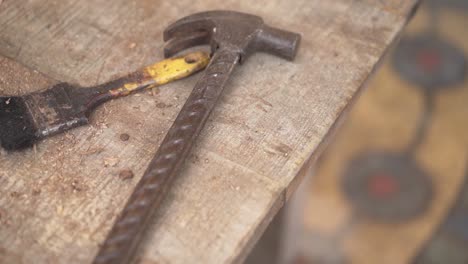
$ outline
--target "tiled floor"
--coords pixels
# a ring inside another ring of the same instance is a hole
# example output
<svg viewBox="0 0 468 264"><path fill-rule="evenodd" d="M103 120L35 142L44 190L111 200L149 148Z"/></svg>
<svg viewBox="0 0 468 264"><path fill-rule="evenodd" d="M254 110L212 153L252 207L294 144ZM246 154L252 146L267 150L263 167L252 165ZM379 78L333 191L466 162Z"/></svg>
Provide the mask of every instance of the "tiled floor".
<svg viewBox="0 0 468 264"><path fill-rule="evenodd" d="M468 81L465 77L467 70L464 66L468 51L468 9L464 9L468 1L432 1L434 9L426 2L420 9L408 27L399 45L392 50L359 99L339 131L334 141L322 157L316 172L309 181L302 216L300 231L292 238L299 245L292 262L328 264L341 263L385 264L410 263L468 263L468 156Z"/></svg>

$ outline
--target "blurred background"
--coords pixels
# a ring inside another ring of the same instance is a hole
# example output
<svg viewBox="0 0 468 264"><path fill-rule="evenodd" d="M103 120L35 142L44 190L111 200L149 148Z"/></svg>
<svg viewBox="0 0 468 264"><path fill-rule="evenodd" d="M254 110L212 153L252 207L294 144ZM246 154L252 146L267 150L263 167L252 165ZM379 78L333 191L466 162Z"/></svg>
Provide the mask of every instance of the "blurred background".
<svg viewBox="0 0 468 264"><path fill-rule="evenodd" d="M399 41L389 52L348 115L344 123L322 157L316 170L299 189L296 195L276 218L248 259L246 263L309 263L314 264L357 263L418 263L431 264L435 263L468 264L468 87L466 61L468 50L468 0L463 0L424 1Z"/></svg>

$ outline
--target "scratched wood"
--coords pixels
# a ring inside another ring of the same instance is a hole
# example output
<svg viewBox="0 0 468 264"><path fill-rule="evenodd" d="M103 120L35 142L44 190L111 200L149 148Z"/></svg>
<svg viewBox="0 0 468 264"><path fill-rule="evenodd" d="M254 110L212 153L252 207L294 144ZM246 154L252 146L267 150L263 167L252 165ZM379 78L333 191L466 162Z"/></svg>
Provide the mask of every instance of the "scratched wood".
<svg viewBox="0 0 468 264"><path fill-rule="evenodd" d="M242 261L274 215L284 203L304 174L313 164L340 115L370 74L387 48L396 38L413 10L416 1L385 0L348 0L326 1L319 0L263 1L234 0L218 1L149 1L5 0L0 7L0 53L7 58L0 61L0 94L20 94L40 89L56 81L45 78L33 70L41 72L53 79L85 85L100 83L125 74L162 58L162 29L170 22L187 14L208 9L232 9L260 15L271 25L299 32L304 36L296 61L288 62L269 55L257 54L236 70L221 101L211 117L182 172L154 220L138 259L143 263L221 263ZM197 80L195 76L163 87L152 93L147 92L108 103L93 115L91 125L42 141L35 149L17 153L0 153L0 263L83 263L90 262L184 101ZM135 176L131 179L119 178L119 172L126 169L132 170ZM128 141L120 140L119 135L125 133L131 135ZM14 61L27 65L31 71L21 68Z"/></svg>

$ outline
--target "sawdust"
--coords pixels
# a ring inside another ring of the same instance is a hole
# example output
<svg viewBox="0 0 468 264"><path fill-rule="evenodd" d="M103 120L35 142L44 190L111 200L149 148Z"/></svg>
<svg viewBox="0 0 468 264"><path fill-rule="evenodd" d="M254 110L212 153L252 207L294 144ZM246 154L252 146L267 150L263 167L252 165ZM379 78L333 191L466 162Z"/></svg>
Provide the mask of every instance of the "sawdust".
<svg viewBox="0 0 468 264"><path fill-rule="evenodd" d="M78 180L73 180L71 184L71 185L73 192L79 192L83 190L83 189Z"/></svg>
<svg viewBox="0 0 468 264"><path fill-rule="evenodd" d="M47 77L40 73L27 68L17 62L7 58L3 58L0 62L0 95L21 95L25 93L24 90L29 92L44 89L51 86L57 82L52 79Z"/></svg>
<svg viewBox="0 0 468 264"><path fill-rule="evenodd" d="M108 157L110 158L105 158L104 161L104 167L116 167L117 165L120 161L120 159L118 158L112 157Z"/></svg>
<svg viewBox="0 0 468 264"><path fill-rule="evenodd" d="M153 87L155 88L150 89L150 92L153 97L155 97L160 93L160 89L157 87Z"/></svg>
<svg viewBox="0 0 468 264"><path fill-rule="evenodd" d="M85 156L89 156L94 154L98 154L104 151L104 148L100 147L94 148L89 147L91 148L89 148L85 151L80 153L80 155Z"/></svg>

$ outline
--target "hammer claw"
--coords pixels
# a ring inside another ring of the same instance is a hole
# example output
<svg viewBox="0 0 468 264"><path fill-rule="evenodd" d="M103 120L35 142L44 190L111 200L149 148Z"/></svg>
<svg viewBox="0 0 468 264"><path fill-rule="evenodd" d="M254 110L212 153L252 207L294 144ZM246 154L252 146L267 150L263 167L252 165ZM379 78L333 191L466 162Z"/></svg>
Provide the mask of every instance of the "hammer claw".
<svg viewBox="0 0 468 264"><path fill-rule="evenodd" d="M207 11L194 14L185 17L174 22L166 28L163 35L163 39L166 41L178 35L184 35L193 33L195 31L203 31L212 32L216 25L216 21L222 19L250 19L254 18L254 16L237 12L221 10L214 10L212 11ZM260 18L255 17L256 20Z"/></svg>
<svg viewBox="0 0 468 264"><path fill-rule="evenodd" d="M178 36L174 37L167 41L164 48L164 55L166 58L172 56L180 51L194 46L203 45L209 44L210 40L210 34L204 31L199 31L186 36Z"/></svg>
<svg viewBox="0 0 468 264"><path fill-rule="evenodd" d="M167 41L173 38L180 36L184 36L193 34L200 31L211 32L214 26L208 21L202 20L194 21L182 19L172 24L164 31L163 36L164 41Z"/></svg>

